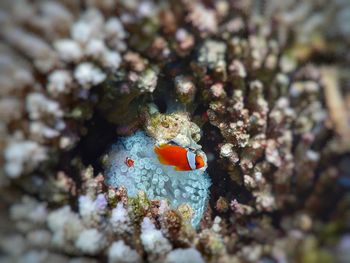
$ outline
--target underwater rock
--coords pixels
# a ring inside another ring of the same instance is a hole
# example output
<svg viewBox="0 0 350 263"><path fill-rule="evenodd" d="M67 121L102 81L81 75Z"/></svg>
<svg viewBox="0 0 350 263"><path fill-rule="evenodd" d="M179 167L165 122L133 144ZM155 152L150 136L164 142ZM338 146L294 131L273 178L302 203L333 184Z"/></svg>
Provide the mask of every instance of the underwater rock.
<svg viewBox="0 0 350 263"><path fill-rule="evenodd" d="M160 163L154 151L155 140L147 136L143 131L139 131L128 137L120 138L118 142L113 146L108 155L108 159L106 165L106 180L108 184L116 187L125 186L130 197L136 196L139 191L144 191L150 200L157 199L167 199L174 208L184 203L188 204L192 207L194 214L191 222L194 226L198 226L200 220L205 210L208 199L208 189L211 183L207 173L201 169L189 171L175 171L173 166L164 165ZM134 161L133 165L129 167L125 162L127 158Z"/></svg>

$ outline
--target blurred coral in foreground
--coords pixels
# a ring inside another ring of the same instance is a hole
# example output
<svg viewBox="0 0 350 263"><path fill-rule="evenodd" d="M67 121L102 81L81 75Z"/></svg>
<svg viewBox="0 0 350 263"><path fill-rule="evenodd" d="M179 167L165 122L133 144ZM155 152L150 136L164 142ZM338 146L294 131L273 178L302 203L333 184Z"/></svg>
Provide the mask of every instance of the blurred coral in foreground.
<svg viewBox="0 0 350 263"><path fill-rule="evenodd" d="M348 0L276 1L182 0L178 1L126 0L88 0L14 1L6 0L0 2L0 164L1 215L0 262L317 262L349 262L350 202L350 52L350 4ZM170 168L158 167L152 151L153 143L174 143L206 156L207 171L193 171L183 178ZM125 171L124 162L130 153L140 170ZM125 150L124 145L134 138L141 139Z"/></svg>

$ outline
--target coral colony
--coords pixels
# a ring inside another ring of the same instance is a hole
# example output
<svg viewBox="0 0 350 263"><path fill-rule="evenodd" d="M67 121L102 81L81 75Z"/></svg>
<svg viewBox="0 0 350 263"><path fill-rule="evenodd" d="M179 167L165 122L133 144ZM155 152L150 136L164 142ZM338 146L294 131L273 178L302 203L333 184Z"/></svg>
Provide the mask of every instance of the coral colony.
<svg viewBox="0 0 350 263"><path fill-rule="evenodd" d="M271 1L219 0L0 0L0 7L0 245L0 262L113 263L204 263L333 262L348 263L350 258L350 156L350 4L349 0ZM168 146L162 153L153 147ZM178 170L168 162L177 163Z"/></svg>

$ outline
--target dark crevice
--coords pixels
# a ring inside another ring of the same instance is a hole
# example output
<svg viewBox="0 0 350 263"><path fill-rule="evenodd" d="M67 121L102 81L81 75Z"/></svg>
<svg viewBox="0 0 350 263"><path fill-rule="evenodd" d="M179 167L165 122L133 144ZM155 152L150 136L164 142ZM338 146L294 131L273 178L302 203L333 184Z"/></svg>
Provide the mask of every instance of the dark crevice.
<svg viewBox="0 0 350 263"><path fill-rule="evenodd" d="M207 123L202 127L203 133L202 139L198 143L203 146L203 151L209 156L213 156L208 161L208 166L207 171L211 179L212 183L210 190L210 198L209 203L213 211L213 216L220 214L220 216L224 216L216 209L216 202L219 198L221 196L228 200L237 199L241 203L248 203L252 198L251 193L243 187L234 182L230 177L224 166L219 164L220 161L226 161L220 159L217 147L217 145L223 142L223 138L218 128L208 123Z"/></svg>
<svg viewBox="0 0 350 263"><path fill-rule="evenodd" d="M96 173L104 171L100 159L102 155L106 153L111 146L117 139L117 134L116 132L117 126L110 123L105 120L99 113L95 113L91 120L86 122L85 126L87 129L87 134L83 137L81 139L77 145L68 155L72 157L78 156L82 158L81 159L84 165L92 165L94 168Z"/></svg>

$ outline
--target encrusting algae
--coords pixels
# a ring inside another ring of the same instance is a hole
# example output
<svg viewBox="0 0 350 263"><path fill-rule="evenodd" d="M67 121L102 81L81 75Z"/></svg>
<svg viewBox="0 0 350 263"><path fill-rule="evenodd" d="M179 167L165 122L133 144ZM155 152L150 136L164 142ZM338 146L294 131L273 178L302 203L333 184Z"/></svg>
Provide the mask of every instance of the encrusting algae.
<svg viewBox="0 0 350 263"><path fill-rule="evenodd" d="M347 0L277 1L180 0L176 1L132 0L87 0L15 1L5 0L0 2L0 165L1 221L0 236L0 262L108 262L112 263L159 262L217 262L221 263L258 262L349 262L350 148L350 94L349 90L350 4ZM167 147L167 152L156 152L157 147Z"/></svg>

